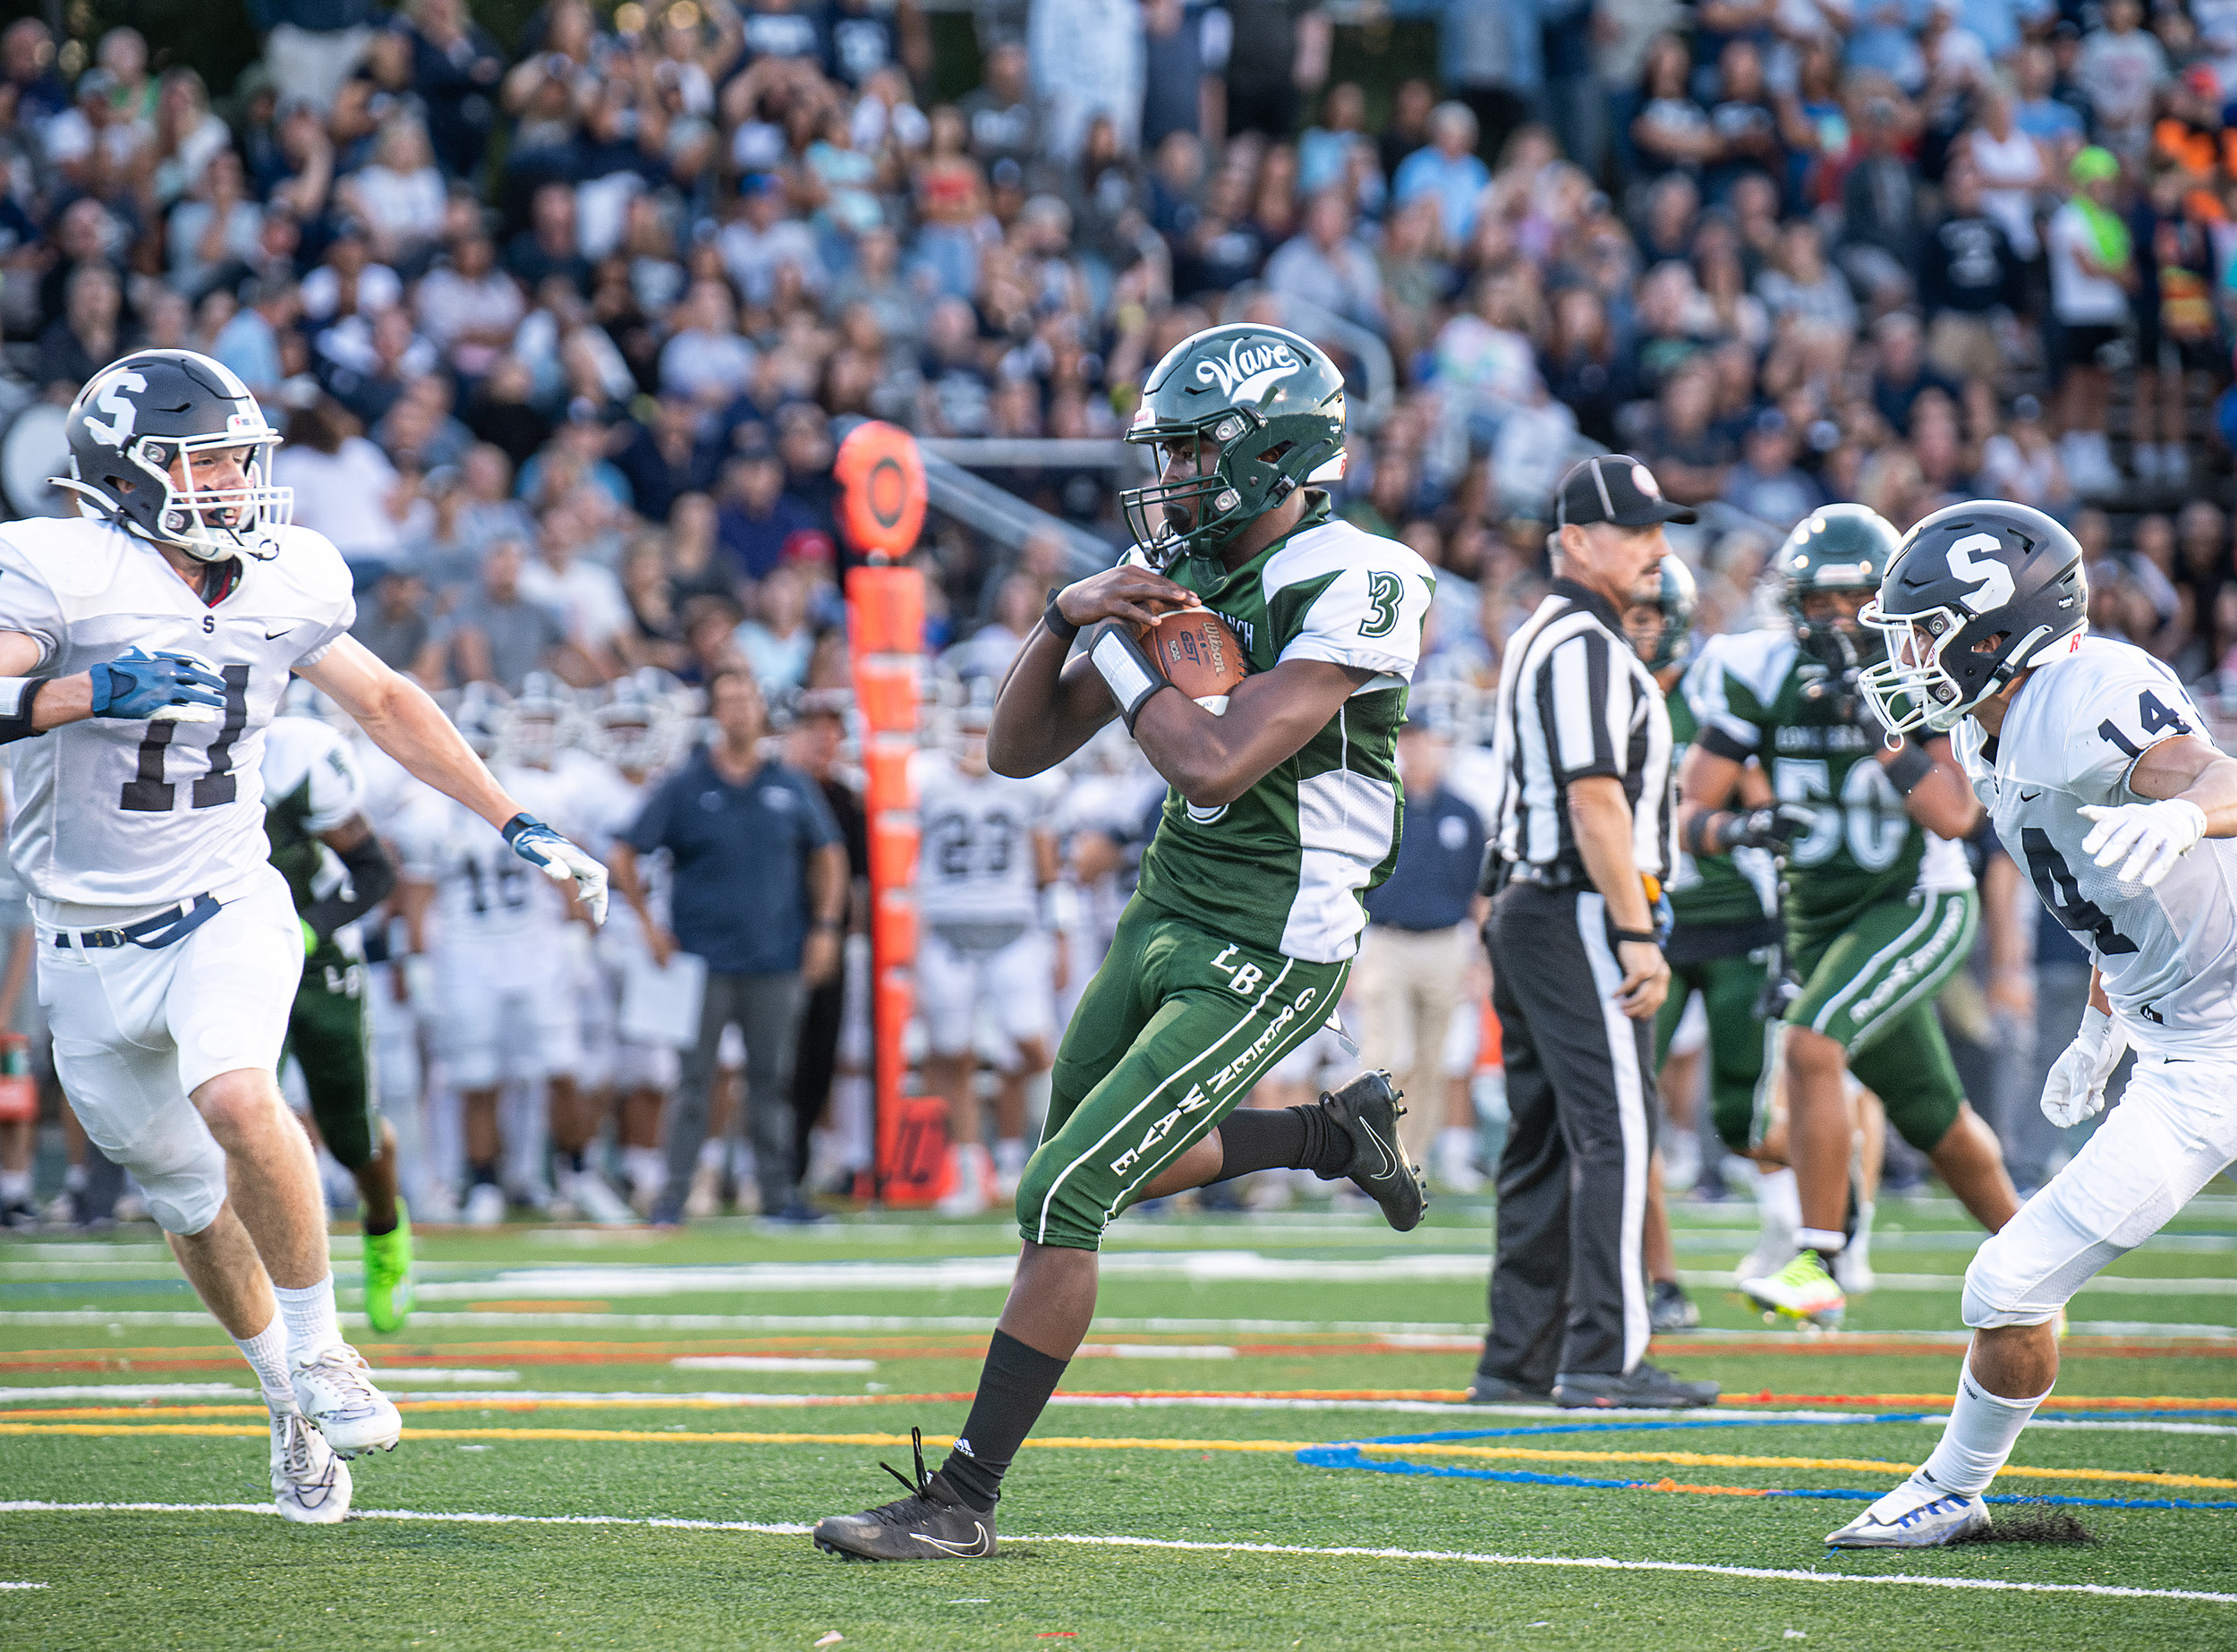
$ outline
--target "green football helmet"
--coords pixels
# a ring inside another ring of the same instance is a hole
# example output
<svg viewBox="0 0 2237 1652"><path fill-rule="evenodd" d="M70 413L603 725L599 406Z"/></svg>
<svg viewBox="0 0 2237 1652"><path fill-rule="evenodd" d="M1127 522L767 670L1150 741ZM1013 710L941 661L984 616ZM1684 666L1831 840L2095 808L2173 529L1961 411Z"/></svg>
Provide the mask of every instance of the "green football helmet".
<svg viewBox="0 0 2237 1652"><path fill-rule="evenodd" d="M1244 527L1306 482L1340 479L1344 465L1345 387L1341 374L1324 352L1294 332L1253 322L1205 328L1175 346L1150 374L1126 441L1159 447L1192 439L1218 445L1217 461L1207 473L1169 483L1162 479L1121 495L1127 528L1152 566L1163 570L1187 558L1216 556Z"/></svg>
<svg viewBox="0 0 2237 1652"><path fill-rule="evenodd" d="M1804 653L1836 673L1875 660L1884 651L1884 638L1860 623L1813 622L1804 616L1804 600L1811 594L1827 592L1876 592L1901 541L1893 526L1868 507L1850 503L1821 507L1795 527L1775 557L1782 603L1793 626Z"/></svg>
<svg viewBox="0 0 2237 1652"><path fill-rule="evenodd" d="M1658 571L1635 590L1631 613L1652 609L1660 615L1654 646L1640 657L1649 671L1654 674L1688 660L1693 651L1692 625L1698 602L1697 582L1689 566L1676 553L1666 553L1661 559ZM1625 616L1625 628L1637 647L1642 637L1630 627L1630 614Z"/></svg>

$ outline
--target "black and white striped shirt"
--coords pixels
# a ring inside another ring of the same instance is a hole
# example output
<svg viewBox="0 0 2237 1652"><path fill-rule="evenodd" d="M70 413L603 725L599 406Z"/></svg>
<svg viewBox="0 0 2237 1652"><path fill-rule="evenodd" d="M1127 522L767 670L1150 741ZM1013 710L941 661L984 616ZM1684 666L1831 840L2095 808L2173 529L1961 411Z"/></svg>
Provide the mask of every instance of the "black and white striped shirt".
<svg viewBox="0 0 2237 1652"><path fill-rule="evenodd" d="M1633 854L1638 871L1667 882L1674 856L1674 812L1671 775L1671 732L1663 694L1625 637L1616 609L1603 596L1573 581L1557 577L1538 610L1510 638L1498 688L1495 754L1499 773L1499 804L1492 822L1493 853L1505 861L1530 864L1558 882L1587 881L1567 809L1566 788L1579 778L1606 775L1620 779L1633 817Z"/></svg>

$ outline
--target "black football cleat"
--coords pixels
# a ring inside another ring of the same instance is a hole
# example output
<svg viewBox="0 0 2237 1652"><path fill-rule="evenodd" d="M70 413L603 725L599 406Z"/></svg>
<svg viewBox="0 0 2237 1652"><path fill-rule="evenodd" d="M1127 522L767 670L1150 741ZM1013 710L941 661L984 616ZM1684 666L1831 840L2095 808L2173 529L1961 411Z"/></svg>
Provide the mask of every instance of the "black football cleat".
<svg viewBox="0 0 2237 1652"><path fill-rule="evenodd" d="M1552 1406L1555 1401L1550 1386L1543 1388L1479 1371L1474 1376L1467 1398L1467 1404L1485 1404Z"/></svg>
<svg viewBox="0 0 2237 1652"><path fill-rule="evenodd" d="M942 1477L925 1473L920 1430L912 1428L915 1482L883 1463L879 1464L910 1491L906 1497L855 1515L829 1517L818 1522L812 1535L816 1548L845 1560L875 1562L947 1558L974 1559L994 1555L997 1546L992 1511L974 1511L951 1490Z"/></svg>
<svg viewBox="0 0 2237 1652"><path fill-rule="evenodd" d="M1409 1231L1421 1222L1429 1197L1423 1171L1408 1158L1396 1121L1407 1112L1387 1071L1369 1070L1320 1098L1320 1105L1353 1144L1352 1156L1343 1173L1377 1203L1392 1230Z"/></svg>
<svg viewBox="0 0 2237 1652"><path fill-rule="evenodd" d="M1721 1391L1718 1384L1707 1381L1687 1381L1644 1362L1627 1374L1561 1374L1556 1376L1553 1396L1557 1405L1569 1409L1681 1409L1714 1405Z"/></svg>

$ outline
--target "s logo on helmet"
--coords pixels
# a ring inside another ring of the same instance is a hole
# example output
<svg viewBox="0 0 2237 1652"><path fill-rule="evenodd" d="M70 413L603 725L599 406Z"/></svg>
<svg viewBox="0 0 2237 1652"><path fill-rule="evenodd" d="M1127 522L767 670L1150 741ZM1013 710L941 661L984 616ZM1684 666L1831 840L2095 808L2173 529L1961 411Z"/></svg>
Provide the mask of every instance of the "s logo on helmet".
<svg viewBox="0 0 2237 1652"><path fill-rule="evenodd" d="M1975 615L1984 615L2012 601L2016 590L2011 572L2003 561L1994 558L2003 541L1994 533L1972 533L1952 543L1945 552L1945 561L1953 576L1975 586L1961 598L1966 607ZM1976 564L1972 555L1978 550L1989 553L1991 559Z"/></svg>
<svg viewBox="0 0 2237 1652"><path fill-rule="evenodd" d="M1212 357L1197 362L1195 374L1202 383L1217 383L1224 397L1241 404L1255 401L1276 379L1302 368L1304 364L1286 343L1237 341L1229 347L1225 361Z"/></svg>
<svg viewBox="0 0 2237 1652"><path fill-rule="evenodd" d="M103 443L121 448L133 433L136 425L137 405L124 396L123 391L142 392L148 386L142 375L130 370L116 373L103 385L92 405L111 416L106 423L88 414L85 419L86 429Z"/></svg>

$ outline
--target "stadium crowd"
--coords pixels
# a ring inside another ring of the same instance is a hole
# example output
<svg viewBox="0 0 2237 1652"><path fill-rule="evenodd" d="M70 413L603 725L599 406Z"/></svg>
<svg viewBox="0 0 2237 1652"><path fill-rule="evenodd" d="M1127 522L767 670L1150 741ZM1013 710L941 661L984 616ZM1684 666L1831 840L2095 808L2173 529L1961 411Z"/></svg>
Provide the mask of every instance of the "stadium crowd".
<svg viewBox="0 0 2237 1652"><path fill-rule="evenodd" d="M1148 367L1187 334L1222 319L1280 321L1331 350L1355 389L1345 515L1406 542L1441 571L1417 703L1450 743L1459 786L1506 638L1540 598L1552 483L1586 444L1633 451L1705 524L1671 538L1701 571L1705 631L1757 624L1766 555L1822 502L1858 500L1903 528L1944 503L1985 494L2032 503L2071 523L2091 558L2092 625L2165 659L2209 705L2237 694L2237 579L2226 510L2237 167L2223 111L2237 96L2237 4L2216 0L1414 0L1336 12L1308 0L977 0L978 84L954 102L933 101L931 31L914 0L548 1L508 47L455 0L259 0L265 55L228 89L157 59L132 28L62 42L29 17L0 32L0 311L25 464L43 464L36 419L128 348L180 345L225 362L287 431L276 477L357 572L360 638L385 660L489 716L492 752L523 727L507 699L611 769L600 708L627 700L683 754L700 691L737 672L755 681L793 759L836 801L848 677L832 461L843 420L872 415L934 439L1117 438ZM937 519L922 552L938 673L927 728L957 747L1067 563L1061 534L1005 544ZM1126 754L1099 746L1034 818L1048 883L1078 890L1036 923L1111 907L1142 802ZM1991 923L1977 977L1947 1012L1984 1052L2034 1005L2036 941ZM1117 549L1123 540L1110 466L1016 463L994 479ZM1354 28L1391 17L1434 25L1438 72L1371 90L1348 76ZM818 1191L861 1167L861 1100L796 1099ZM644 1207L660 1184L654 1118L617 1110ZM447 1163L408 1178L432 1215L469 1192ZM1016 1109L999 1093L988 1184L1013 1168ZM829 1085L840 1040L829 999L807 1090ZM0 1155L0 1204L30 1209L21 1150ZM2022 1180L2048 1173L2060 1145L2011 1152ZM540 1199L542 1171L521 1164L512 1191ZM1467 1186L1469 1154L1456 1149L1439 1173ZM2043 965L2071 967L2044 924Z"/></svg>

